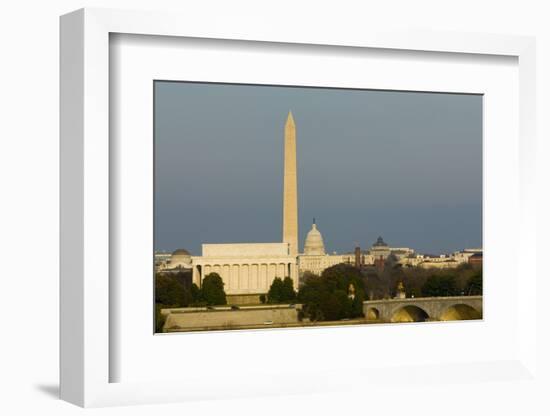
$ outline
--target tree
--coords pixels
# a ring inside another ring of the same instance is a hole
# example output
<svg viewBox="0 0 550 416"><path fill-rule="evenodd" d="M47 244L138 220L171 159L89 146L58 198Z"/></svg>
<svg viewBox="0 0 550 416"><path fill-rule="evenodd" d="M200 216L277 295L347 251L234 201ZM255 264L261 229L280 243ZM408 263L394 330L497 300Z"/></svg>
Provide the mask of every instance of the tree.
<svg viewBox="0 0 550 416"><path fill-rule="evenodd" d="M280 303L281 301L283 290L283 282L280 277L276 277L272 282L267 294L267 303L273 304Z"/></svg>
<svg viewBox="0 0 550 416"><path fill-rule="evenodd" d="M363 302L365 299L365 280L361 271L348 264L338 264L325 269L321 276L328 281L329 286L329 290L338 290L345 294L347 299L344 303L342 295L340 295L341 302L346 304L342 305L343 315L341 319L346 318L353 318L363 316ZM350 289L353 289L353 298L350 298Z"/></svg>
<svg viewBox="0 0 550 416"><path fill-rule="evenodd" d="M201 302L202 295L201 292L200 288L194 283L193 283L190 290L193 303L196 303Z"/></svg>
<svg viewBox="0 0 550 416"><path fill-rule="evenodd" d="M267 303L273 304L280 303L287 303L294 302L296 298L296 293L294 290L293 280L289 277L285 277L283 281L281 278L276 277L273 281L267 294Z"/></svg>
<svg viewBox="0 0 550 416"><path fill-rule="evenodd" d="M289 277L285 277L282 283L283 283L281 293L281 302L288 302L290 303L295 301L296 297L296 293L294 289L294 287L293 280Z"/></svg>
<svg viewBox="0 0 550 416"><path fill-rule="evenodd" d="M321 321L326 319L321 304L326 303L327 299L327 290L322 277L312 274L305 279L303 284L300 288L298 294L298 300L303 304L302 308L304 316L309 318L312 321Z"/></svg>
<svg viewBox="0 0 550 416"><path fill-rule="evenodd" d="M447 275L431 275L426 281L422 287L422 295L430 297L437 296L453 296L459 294L459 290L456 283L456 276L449 274Z"/></svg>
<svg viewBox="0 0 550 416"><path fill-rule="evenodd" d="M305 271L301 277L299 279L300 287L307 279L312 278L318 277L319 276L314 273L309 271Z"/></svg>
<svg viewBox="0 0 550 416"><path fill-rule="evenodd" d="M159 312L162 308L185 307L196 302L199 297L199 290L197 286L193 284L190 288L186 287L186 283L181 274L163 273L156 273L155 278L155 332L162 332L166 317Z"/></svg>
<svg viewBox="0 0 550 416"><path fill-rule="evenodd" d="M351 265L343 264L339 264L326 269L321 276L310 275L304 282L298 293L298 299L303 305L303 314L313 321L348 319L363 316L363 303L365 296L364 280L361 272Z"/></svg>
<svg viewBox="0 0 550 416"><path fill-rule="evenodd" d="M329 293L321 304L321 309L323 313L325 320L337 320L347 318L346 309L350 310L348 303L348 299L345 291L340 290L336 290L335 292Z"/></svg>
<svg viewBox="0 0 550 416"><path fill-rule="evenodd" d="M184 307L193 302L191 291L186 289L172 274L157 273L155 277L155 302L169 307Z"/></svg>
<svg viewBox="0 0 550 416"><path fill-rule="evenodd" d="M188 270L181 270L175 273L171 273L171 276L182 285L185 289L190 290L190 289L192 285L192 271Z"/></svg>
<svg viewBox="0 0 550 416"><path fill-rule="evenodd" d="M390 288L388 282L381 276L378 273L370 272L366 275L365 291L368 295L368 299L383 299L389 292Z"/></svg>
<svg viewBox="0 0 550 416"><path fill-rule="evenodd" d="M466 286L466 291L465 291L467 295L482 295L483 293L483 287L482 274L481 272L477 272L469 278L469 279Z"/></svg>
<svg viewBox="0 0 550 416"><path fill-rule="evenodd" d="M224 284L220 276L216 273L209 273L203 280L202 285L202 289L200 290L201 300L205 302L208 305L223 305L227 304L226 295L224 288Z"/></svg>
<svg viewBox="0 0 550 416"><path fill-rule="evenodd" d="M406 296L409 297L418 297L422 296L422 288L425 283L427 278L426 274L424 270L413 269L407 271L403 276L401 280L405 288Z"/></svg>

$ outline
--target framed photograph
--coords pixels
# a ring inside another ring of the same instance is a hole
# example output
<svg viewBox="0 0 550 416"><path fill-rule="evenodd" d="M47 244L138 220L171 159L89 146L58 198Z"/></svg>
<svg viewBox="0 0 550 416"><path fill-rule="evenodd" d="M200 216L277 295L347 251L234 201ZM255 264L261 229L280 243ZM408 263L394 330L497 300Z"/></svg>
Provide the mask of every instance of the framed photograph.
<svg viewBox="0 0 550 416"><path fill-rule="evenodd" d="M95 406L368 389L374 397L391 383L396 392L457 382L473 390L483 382L536 383L536 324L534 319L537 270L529 259L536 228L534 212L534 40L527 37L468 34L385 33L364 31L360 36L252 25L235 35L228 24L207 27L185 15L86 9L61 17L61 398L82 406ZM441 387L441 401L452 394Z"/></svg>
<svg viewBox="0 0 550 416"><path fill-rule="evenodd" d="M341 88L253 85L154 80L154 141L155 333L220 330L286 328L383 323L463 320L482 319L482 94L385 91ZM392 235L400 244L389 245L377 232ZM357 242L365 239L373 244L363 249Z"/></svg>

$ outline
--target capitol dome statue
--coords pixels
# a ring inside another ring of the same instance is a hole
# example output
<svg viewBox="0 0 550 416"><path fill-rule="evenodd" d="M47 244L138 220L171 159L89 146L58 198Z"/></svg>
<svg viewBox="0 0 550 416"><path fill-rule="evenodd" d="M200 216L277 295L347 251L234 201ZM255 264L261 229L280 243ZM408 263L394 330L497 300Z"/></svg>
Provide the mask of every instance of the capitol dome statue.
<svg viewBox="0 0 550 416"><path fill-rule="evenodd" d="M304 251L304 255L325 255L325 251L323 239L321 234L317 228L314 218L311 230L308 233L305 240Z"/></svg>

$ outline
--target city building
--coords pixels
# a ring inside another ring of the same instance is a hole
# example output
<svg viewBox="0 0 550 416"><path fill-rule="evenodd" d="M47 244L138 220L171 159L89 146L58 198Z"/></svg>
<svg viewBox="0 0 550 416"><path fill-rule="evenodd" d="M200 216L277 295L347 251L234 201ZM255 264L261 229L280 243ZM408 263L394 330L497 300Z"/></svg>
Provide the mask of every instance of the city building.
<svg viewBox="0 0 550 416"><path fill-rule="evenodd" d="M200 287L204 277L213 272L219 274L224 283L224 289L231 303L255 303L259 301L259 295L267 293L273 280L277 277L283 278L289 276L293 279L296 290L298 285L296 257L290 254L289 243L245 243L223 244L202 244L202 256L196 256L192 258L193 270L193 283Z"/></svg>
<svg viewBox="0 0 550 416"><path fill-rule="evenodd" d="M178 249L171 253L160 252L155 253L155 270L165 272L176 272L190 270L192 269L192 259L191 255L187 250L183 249Z"/></svg>
<svg viewBox="0 0 550 416"><path fill-rule="evenodd" d="M482 252L477 252L473 254L468 258L468 263L473 266L476 267L482 267L483 261L483 256Z"/></svg>
<svg viewBox="0 0 550 416"><path fill-rule="evenodd" d="M454 252L451 254L433 255L419 254L406 256L399 259L399 263L404 266L414 267L443 269L454 268L464 264L472 264L480 261L475 259L482 258L482 248L471 248ZM471 262L470 260L474 255L475 257Z"/></svg>
<svg viewBox="0 0 550 416"><path fill-rule="evenodd" d="M170 260L172 254L170 252L160 251L155 251L154 256L155 270L160 270L166 268L166 267Z"/></svg>
<svg viewBox="0 0 550 416"><path fill-rule="evenodd" d="M451 256L435 257L416 255L414 249L403 247L390 247L380 236L370 248L363 253L358 246L353 253L337 254L326 254L324 240L314 218L312 226L305 239L303 252L300 252L298 236L298 201L296 139L296 127L293 115L289 112L284 129L283 211L282 238L280 242L215 244L211 243L203 243L201 256L192 256L187 250L179 249L175 251L168 257L166 253L155 253L155 266L157 271L174 272L185 270L192 270L192 282L200 288L204 278L209 274L215 272L222 278L229 303L258 303L261 295L267 293L274 279L289 277L293 280L294 288L298 289L301 277L307 272L320 275L326 268L342 263L354 265L359 268L373 265L382 272L390 255L393 261L406 266L431 267L455 267L459 264L466 263L476 252L460 251Z"/></svg>
<svg viewBox="0 0 550 416"><path fill-rule="evenodd" d="M376 241L369 250L369 254L373 257L374 260L384 260L388 258L391 253L391 250L387 243L385 243L383 239L380 235Z"/></svg>
<svg viewBox="0 0 550 416"><path fill-rule="evenodd" d="M379 236L376 241L366 253L363 264L368 265L374 265L376 269L380 272L384 270L386 262L391 255L395 262L399 262L403 259L413 257L415 252L413 249L405 247L391 247L385 242L381 236Z"/></svg>
<svg viewBox="0 0 550 416"><path fill-rule="evenodd" d="M355 260L355 254L348 253L346 254L327 254L325 251L323 237L318 229L314 219L311 230L308 233L305 240L303 253L298 256L299 277L303 277L304 273L307 272L313 273L319 275L327 268L341 263L354 264Z"/></svg>

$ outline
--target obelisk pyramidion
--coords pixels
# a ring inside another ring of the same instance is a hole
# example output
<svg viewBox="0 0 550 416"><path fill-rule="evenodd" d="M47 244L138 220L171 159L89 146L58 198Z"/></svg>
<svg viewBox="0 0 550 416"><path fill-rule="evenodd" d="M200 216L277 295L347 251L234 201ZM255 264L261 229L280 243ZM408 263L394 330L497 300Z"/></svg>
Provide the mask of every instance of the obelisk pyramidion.
<svg viewBox="0 0 550 416"><path fill-rule="evenodd" d="M284 139L284 161L283 206L283 242L289 243L289 254L294 256L298 254L298 213L297 190L297 174L296 151L296 129L294 120L291 112L289 112L285 126Z"/></svg>

